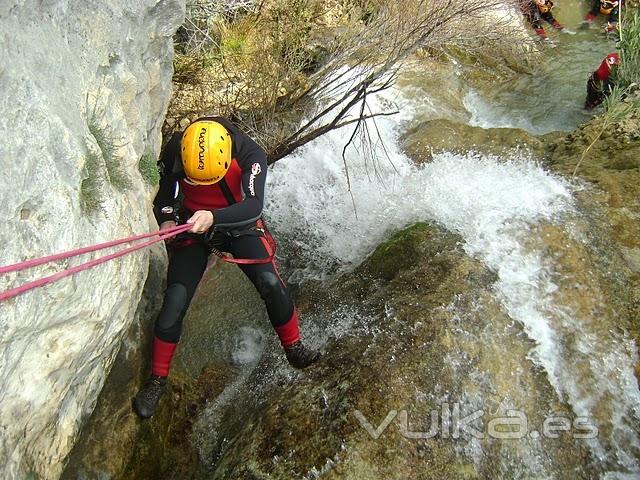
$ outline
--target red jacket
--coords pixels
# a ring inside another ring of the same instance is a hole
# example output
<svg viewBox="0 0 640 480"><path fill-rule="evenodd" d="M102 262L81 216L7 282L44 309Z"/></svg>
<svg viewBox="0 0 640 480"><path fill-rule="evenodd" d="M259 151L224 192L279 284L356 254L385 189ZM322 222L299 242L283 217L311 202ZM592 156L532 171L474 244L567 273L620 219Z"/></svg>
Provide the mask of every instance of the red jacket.
<svg viewBox="0 0 640 480"><path fill-rule="evenodd" d="M595 75L598 80L605 81L609 78L613 65L618 65L620 62L619 53L612 53L607 55L598 68L595 72Z"/></svg>

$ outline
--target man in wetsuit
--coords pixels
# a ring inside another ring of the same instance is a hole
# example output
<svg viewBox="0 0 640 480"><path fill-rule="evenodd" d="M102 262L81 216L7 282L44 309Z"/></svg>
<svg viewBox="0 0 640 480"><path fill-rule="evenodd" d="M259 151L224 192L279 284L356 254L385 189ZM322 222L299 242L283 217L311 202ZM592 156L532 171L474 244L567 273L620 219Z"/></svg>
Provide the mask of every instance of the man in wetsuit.
<svg viewBox="0 0 640 480"><path fill-rule="evenodd" d="M154 202L154 210L161 229L173 228L178 222L191 224L192 228L168 244L170 251L166 289L162 309L155 323L152 350L152 374L135 398L134 407L143 419L152 416L166 387L170 364L181 335L183 318L206 268L211 250L231 253L237 259L264 259L263 263L239 265L264 300L270 320L280 340L289 363L296 368L304 368L318 360L320 353L302 345L296 309L272 259L274 244L261 219L262 214L267 166L265 153L254 141L228 120L218 117L203 117L188 126L183 133L175 133L163 151L159 163L161 174L160 188ZM182 206L176 207L176 193L178 189L182 198Z"/></svg>
<svg viewBox="0 0 640 480"><path fill-rule="evenodd" d="M558 30L563 30L564 26L555 19L551 11L554 5L551 0L522 0L520 3L520 7L523 14L529 23L533 26L534 30L539 37L543 39L547 39L547 35L542 25L542 20L544 20L553 26L552 27Z"/></svg>
<svg viewBox="0 0 640 480"><path fill-rule="evenodd" d="M618 53L611 53L605 57L596 71L592 73L587 82L587 95L584 107L586 110L590 110L601 104L606 96L612 91L613 86L610 79L613 69L620 64L620 58Z"/></svg>
<svg viewBox="0 0 640 480"><path fill-rule="evenodd" d="M591 24L599 13L609 16L607 24L605 28L605 32L612 32L616 28L619 16L620 0L594 0L593 6L584 19L584 23L587 25Z"/></svg>

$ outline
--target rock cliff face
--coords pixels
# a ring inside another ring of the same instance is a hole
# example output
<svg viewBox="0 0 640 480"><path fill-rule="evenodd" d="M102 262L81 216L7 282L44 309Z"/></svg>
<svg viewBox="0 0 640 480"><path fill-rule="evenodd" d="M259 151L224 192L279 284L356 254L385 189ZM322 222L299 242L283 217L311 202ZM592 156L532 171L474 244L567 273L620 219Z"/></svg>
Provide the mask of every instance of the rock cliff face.
<svg viewBox="0 0 640 480"><path fill-rule="evenodd" d="M143 167L153 167L160 145L160 128L171 92L172 35L184 17L184 3L177 0L97 1L19 1L0 3L0 54L3 62L0 68L0 129L3 139L0 145L3 173L0 183L0 201L4 210L3 228L0 232L0 264L5 264L146 231L153 228L148 207L153 191L153 177ZM58 478L64 461L85 418L92 410L126 328L133 322L148 268L148 253L139 253L96 268L0 304L0 477L5 478ZM85 261L87 257L0 278L0 291Z"/></svg>

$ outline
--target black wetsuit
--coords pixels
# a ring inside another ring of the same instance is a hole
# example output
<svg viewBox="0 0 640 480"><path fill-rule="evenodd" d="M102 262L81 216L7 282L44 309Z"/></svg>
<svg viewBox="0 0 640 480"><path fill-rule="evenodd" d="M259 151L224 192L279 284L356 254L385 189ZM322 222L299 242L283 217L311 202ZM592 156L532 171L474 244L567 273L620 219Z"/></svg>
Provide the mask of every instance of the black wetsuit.
<svg viewBox="0 0 640 480"><path fill-rule="evenodd" d="M600 0L594 0L592 7L587 16L587 20L593 20L597 15L601 13L601 6L604 2ZM612 8L611 12L609 14L608 23L617 23L619 15L620 2L616 6ZM606 8L606 2L603 7Z"/></svg>
<svg viewBox="0 0 640 480"><path fill-rule="evenodd" d="M545 12L541 12L536 3L532 0L522 0L520 3L520 7L523 14L527 20L533 27L540 36L545 32L542 23L543 20L547 22L557 29L561 29L562 27L556 20L551 12L551 8ZM553 5L551 2L550 7Z"/></svg>
<svg viewBox="0 0 640 480"><path fill-rule="evenodd" d="M611 59L615 59L619 63L619 56L616 52L608 55L601 63L597 70L592 73L587 82L587 96L585 102L584 108L588 110L592 109L601 104L604 100L612 91L614 87L611 76L614 63Z"/></svg>
<svg viewBox="0 0 640 480"><path fill-rule="evenodd" d="M178 343L181 335L183 318L205 270L212 246L235 257L248 259L267 258L273 253L269 239L260 228L267 169L266 154L253 140L228 120L217 117L206 117L220 123L230 132L232 143L232 162L224 177L214 185L194 185L185 181L180 154L181 133L174 134L163 150L159 163L161 174L160 188L154 202L154 212L159 223L178 218L180 223L184 223L196 210L212 210L214 217L214 225L206 235L182 234L168 247L170 255L167 279L167 287L162 309L154 328L154 374L167 375L168 367L158 366L156 359L165 356L166 350L162 345ZM252 282L265 302L270 320L284 345L292 344L299 339L298 321L295 307L273 261L267 263L238 266ZM176 200L176 186L179 186L179 194Z"/></svg>

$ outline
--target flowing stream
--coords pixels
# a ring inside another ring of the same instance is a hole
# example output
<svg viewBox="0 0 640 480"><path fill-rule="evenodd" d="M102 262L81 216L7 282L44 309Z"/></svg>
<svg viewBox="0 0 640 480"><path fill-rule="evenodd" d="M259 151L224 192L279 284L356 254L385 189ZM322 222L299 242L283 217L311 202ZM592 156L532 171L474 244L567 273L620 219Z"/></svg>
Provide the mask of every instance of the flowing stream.
<svg viewBox="0 0 640 480"><path fill-rule="evenodd" d="M576 226L581 217L574 194L584 187L543 169L533 154L521 149L502 156L441 152L428 159L409 159L403 151L401 136L408 129L432 120L444 119L473 126L521 129L535 135L556 131L570 131L589 118L582 111L586 79L615 44L594 29L583 31L576 29L587 8L586 2L564 1L555 16L574 33L549 32L556 46L544 46L546 60L538 72L501 81L469 83L457 62L436 63L417 60L406 68L396 87L368 99L372 112L396 107L400 114L375 120L379 136L373 157L363 154L365 147L357 142L342 153L345 141L351 134L349 127L328 133L270 168L266 212L269 224L279 241L289 283L303 285L307 280L328 281L358 265L374 248L397 230L417 221L434 222L462 237L464 251L497 274L492 295L513 322L507 327L489 324L480 337L464 324L469 312L457 310L456 305L443 305L457 321L455 336L497 353L487 365L464 365L473 378L497 378L500 363L520 364L509 375L520 375L520 371L532 366L543 371L553 402L567 406L575 417L586 418L599 434L584 441L592 459L579 478L638 478L640 474L640 395L632 367L639 361L634 342L615 325L616 316L576 309L565 294L568 288L556 260L565 246L544 244L539 232L546 224L564 233L578 245L590 244ZM298 375L283 367L282 353L268 349L264 333L252 327L239 328L231 358L244 368L219 397L209 403L195 424L192 439L206 465L215 466L229 439L218 434L220 426L260 401L273 385L288 383ZM367 317L338 304L328 319L316 319L313 312L303 320L303 334L311 344L322 347L328 339L368 332ZM533 437L524 439L515 458L526 465L519 470L524 477L556 478L545 444ZM471 442L457 453L481 463L482 447ZM507 404L514 409L529 393L514 383ZM483 405L482 395L467 388L462 403L469 407ZM453 349L443 353L451 366L463 366L465 356ZM258 360L268 354L267 367Z"/></svg>
<svg viewBox="0 0 640 480"><path fill-rule="evenodd" d="M288 267L294 272L290 280L321 279L356 265L393 231L416 221L432 220L463 236L465 251L497 273L495 294L510 317L520 324L534 345L528 359L543 369L559 400L569 404L575 415L593 419L601 434L587 442L594 460L603 466L603 478L636 478L640 475L639 394L632 368L638 360L634 343L615 328L614 318L585 317L558 302L554 258L536 239L533 226L546 222L570 231L577 216L572 194L581 187L544 170L527 152L515 152L506 158L474 154L437 153L431 162L418 166L401 152L399 133L413 122L445 117L480 127L520 128L535 134L571 130L588 118L581 110L586 77L615 46L593 29L574 33L550 33L559 46L547 49L548 60L540 72L494 86L465 84L457 75L455 64L449 68L450 82L434 86L433 72L421 70L418 63L405 72L399 87L371 100L372 111L395 103L402 114L376 120L386 151L373 162L365 159L357 145L346 150L351 191L347 186L342 148L350 130L332 132L279 163L270 171L268 214L271 226L285 242L287 252L296 256ZM566 1L555 15L573 30L584 13L584 4ZM504 351L509 351L509 332L495 341L504 341Z"/></svg>

